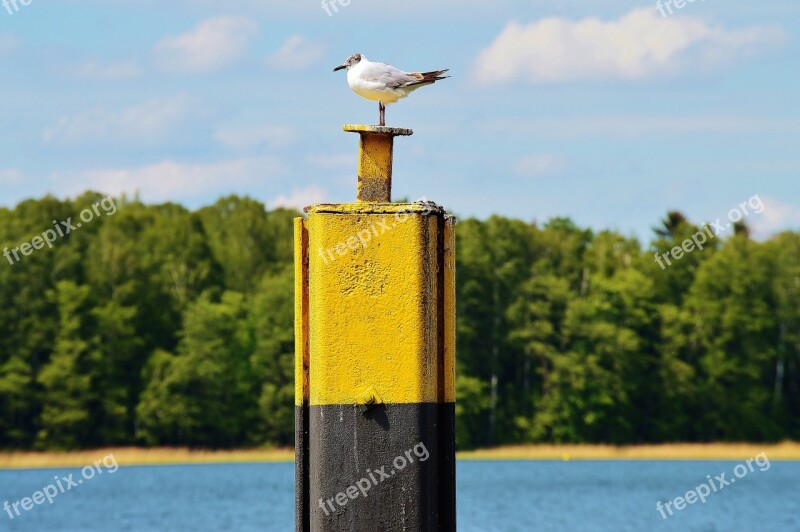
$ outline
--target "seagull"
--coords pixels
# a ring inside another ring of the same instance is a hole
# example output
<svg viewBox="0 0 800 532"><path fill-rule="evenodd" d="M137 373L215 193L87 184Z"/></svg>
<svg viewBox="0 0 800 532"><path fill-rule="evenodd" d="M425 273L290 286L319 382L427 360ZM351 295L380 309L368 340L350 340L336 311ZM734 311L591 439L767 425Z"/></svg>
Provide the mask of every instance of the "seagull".
<svg viewBox="0 0 800 532"><path fill-rule="evenodd" d="M367 99L379 102L380 125L385 127L385 109L387 104L395 103L420 87L432 84L450 76L442 76L450 69L420 73L414 73L406 72L387 64L369 61L363 54L355 53L349 57L340 65L332 70L335 72L343 69L347 69L347 78L349 87L357 94Z"/></svg>

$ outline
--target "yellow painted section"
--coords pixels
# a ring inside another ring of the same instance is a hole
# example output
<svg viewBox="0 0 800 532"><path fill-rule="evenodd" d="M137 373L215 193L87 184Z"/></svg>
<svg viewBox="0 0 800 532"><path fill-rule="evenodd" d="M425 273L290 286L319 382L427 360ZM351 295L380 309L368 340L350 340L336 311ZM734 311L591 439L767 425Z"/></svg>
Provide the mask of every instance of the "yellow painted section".
<svg viewBox="0 0 800 532"><path fill-rule="evenodd" d="M308 263L308 235L306 227L306 220L302 218L295 218L294 223L295 288L295 405L300 406L307 404L309 395L308 368L309 357L308 344Z"/></svg>
<svg viewBox="0 0 800 532"><path fill-rule="evenodd" d="M412 135L412 130L380 126L346 125L343 130L360 134L357 203L308 206L308 220L295 223L297 346L296 404L322 405L439 402L455 402L455 220L433 203L420 202L409 204L391 203L393 137Z"/></svg>
<svg viewBox="0 0 800 532"><path fill-rule="evenodd" d="M455 229L456 219L451 216L446 216L444 223L444 325L443 329L444 339L444 402L455 402L456 355L456 250Z"/></svg>
<svg viewBox="0 0 800 532"><path fill-rule="evenodd" d="M364 202L391 202L392 161L393 157L393 142L395 136L407 136L414 133L409 129L388 127L384 126L346 125L342 128L346 131L359 133L360 137L357 200Z"/></svg>
<svg viewBox="0 0 800 532"><path fill-rule="evenodd" d="M399 223L403 214L444 214L445 212L441 207L432 202L400 203L360 203L324 204L317 204L308 207L304 210L310 214L330 213L335 214L378 214L395 215Z"/></svg>
<svg viewBox="0 0 800 532"><path fill-rule="evenodd" d="M455 349L454 334L454 273L447 274L445 245L449 229L441 208L426 204L361 204L317 205L308 209L308 278L309 404L314 405L339 404L363 404L364 390L374 389L384 403L453 402Z"/></svg>
<svg viewBox="0 0 800 532"><path fill-rule="evenodd" d="M393 138L388 135L361 135L360 155L358 166L358 199L362 201L387 202L391 200L391 186L393 151Z"/></svg>

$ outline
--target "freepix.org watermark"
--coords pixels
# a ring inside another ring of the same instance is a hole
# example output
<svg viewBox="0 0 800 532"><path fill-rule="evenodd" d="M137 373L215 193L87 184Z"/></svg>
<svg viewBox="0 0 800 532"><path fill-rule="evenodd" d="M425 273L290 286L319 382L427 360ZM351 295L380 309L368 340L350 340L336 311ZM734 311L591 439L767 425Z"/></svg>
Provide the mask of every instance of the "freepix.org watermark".
<svg viewBox="0 0 800 532"><path fill-rule="evenodd" d="M12 15L20 10L20 6L25 7L29 6L32 2L32 0L2 0L2 4L5 8L9 15Z"/></svg>
<svg viewBox="0 0 800 532"><path fill-rule="evenodd" d="M54 476L55 482L47 485L40 490L33 493L30 497L26 497L14 502L4 501L3 508L10 520L20 517L22 512L29 511L36 506L41 505L46 501L52 505L57 496L78 487L84 483L106 472L113 473L117 471L119 467L114 454L109 454L90 465L83 467L78 478L74 478L77 474L70 474L64 477Z"/></svg>
<svg viewBox="0 0 800 532"><path fill-rule="evenodd" d="M322 8L330 17L339 12L339 6L344 7L349 6L352 0L321 0Z"/></svg>
<svg viewBox="0 0 800 532"><path fill-rule="evenodd" d="M758 467L759 471L763 472L770 469L770 463L767 454L763 452L735 466L733 470L733 477L726 479L726 472L715 476L706 475L707 481L688 491L684 495L663 503L659 500L656 505L656 509L664 519L674 515L673 506L675 511L682 511L688 505L694 504L699 500L705 505L707 498L711 495L719 492L728 486L732 486L737 480L745 477L750 473L755 471L754 462Z"/></svg>
<svg viewBox="0 0 800 532"><path fill-rule="evenodd" d="M664 253L654 252L654 260L663 270L672 265L672 260L678 261L686 254L690 253L696 249L702 250L708 242L732 227L732 224L740 221L745 217L753 213L758 214L763 213L764 205L760 197L756 194L729 211L727 224L723 225L719 218L682 242L681 246L676 246Z"/></svg>
<svg viewBox="0 0 800 532"><path fill-rule="evenodd" d="M85 223L89 223L97 217L114 215L117 211L117 207L113 199L109 196L95 203L83 210L79 215L81 222L73 222L71 217L64 221L53 220L53 228L45 230L40 236L36 236L30 241L13 248L4 248L3 255L12 266L21 261L23 256L29 256L36 250L41 250L46 246L51 249L57 240L78 229ZM103 212L99 212L101 207Z"/></svg>
<svg viewBox="0 0 800 532"><path fill-rule="evenodd" d="M696 2L698 0L665 0L662 4L662 0L658 0L656 3L656 8L661 14L663 18L673 14L673 7L677 10L683 9L687 4L691 4ZM704 2L706 0L701 0Z"/></svg>
<svg viewBox="0 0 800 532"><path fill-rule="evenodd" d="M395 213L393 219L389 217L383 216L372 222L368 226L333 246L327 249L320 247L318 253L326 266L330 263L336 261L337 256L344 256L349 252L354 252L360 249L366 249L374 238L378 238L385 233L388 232L407 221L413 211L411 210L402 210ZM429 202L424 197L414 203L422 204L424 208L419 214L423 216L430 214L435 209L435 204Z"/></svg>
<svg viewBox="0 0 800 532"><path fill-rule="evenodd" d="M391 479L397 473L414 463L415 456L421 462L426 462L431 455L424 443L420 442L411 449L407 450L402 454L395 457L392 463L393 468L388 471L386 469L390 466L385 465L377 469L366 469L367 475L334 496L327 499L320 498L318 502L319 507L324 511L326 516L336 512L337 507L342 508L360 496L367 497L369 490L385 480Z"/></svg>

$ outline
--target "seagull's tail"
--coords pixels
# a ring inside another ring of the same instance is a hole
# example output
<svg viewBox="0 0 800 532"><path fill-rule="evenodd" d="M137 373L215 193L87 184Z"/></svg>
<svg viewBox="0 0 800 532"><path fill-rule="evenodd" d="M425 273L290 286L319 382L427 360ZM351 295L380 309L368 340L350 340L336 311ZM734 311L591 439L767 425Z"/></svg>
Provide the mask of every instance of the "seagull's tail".
<svg viewBox="0 0 800 532"><path fill-rule="evenodd" d="M409 84L409 86L421 85L425 85L434 83L437 81L445 79L451 76L444 76L442 75L450 70L446 69L444 70L434 71L422 73L413 73L412 75L420 80Z"/></svg>

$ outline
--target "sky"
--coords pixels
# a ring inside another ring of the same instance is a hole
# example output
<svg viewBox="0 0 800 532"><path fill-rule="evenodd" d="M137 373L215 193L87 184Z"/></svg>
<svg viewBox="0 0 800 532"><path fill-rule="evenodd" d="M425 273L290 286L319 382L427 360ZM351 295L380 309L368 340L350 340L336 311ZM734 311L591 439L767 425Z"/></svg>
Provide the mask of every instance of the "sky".
<svg viewBox="0 0 800 532"><path fill-rule="evenodd" d="M543 223L554 216L567 216L583 227L617 230L647 241L668 210L680 210L695 222L713 221L757 195L763 209L746 217L757 238L800 227L800 1L705 0L683 1L509 0L376 1L372 0L19 0L0 2L0 206L11 207L23 199L46 195L73 197L88 189L116 195L137 193L146 202L174 201L195 209L228 194L249 195L272 207L355 200L357 137L340 129L344 123L377 123L378 105L351 93L343 73L331 71L354 51L412 72L450 68L451 78L420 90L387 109L387 125L412 128L415 135L396 139L393 197L436 201L460 217L502 215Z"/></svg>

